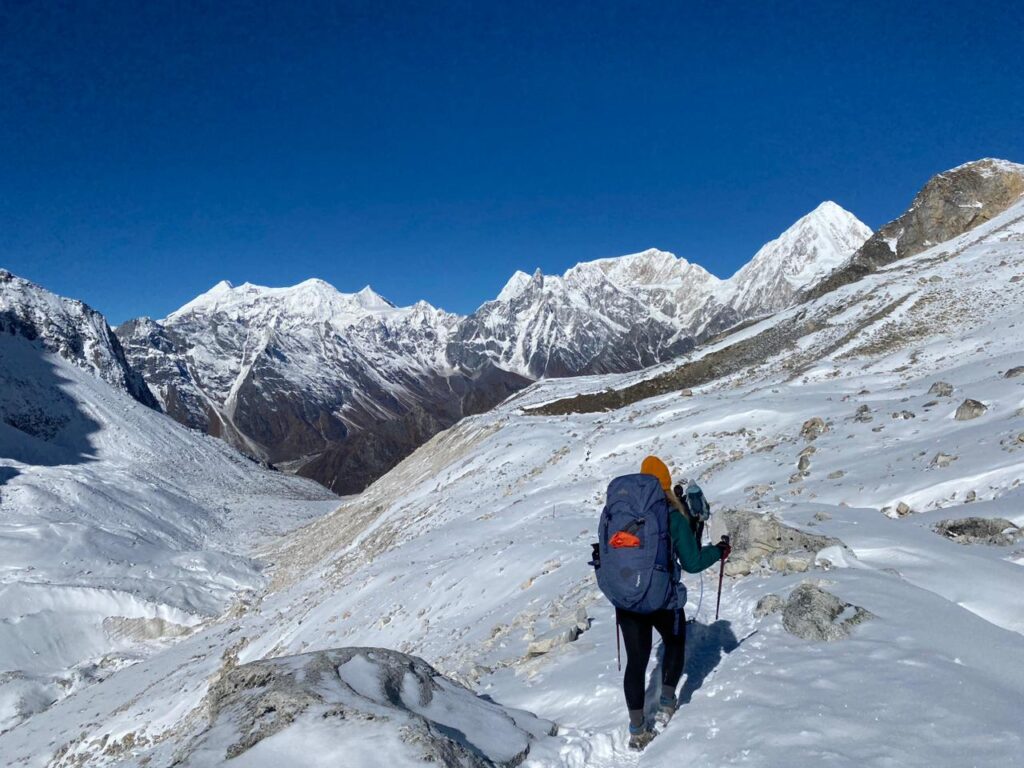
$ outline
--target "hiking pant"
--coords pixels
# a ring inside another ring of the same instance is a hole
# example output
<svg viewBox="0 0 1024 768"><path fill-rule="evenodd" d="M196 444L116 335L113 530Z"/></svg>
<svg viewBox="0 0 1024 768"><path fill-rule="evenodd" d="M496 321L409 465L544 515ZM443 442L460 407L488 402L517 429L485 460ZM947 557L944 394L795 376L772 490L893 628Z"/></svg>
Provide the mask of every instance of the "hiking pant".
<svg viewBox="0 0 1024 768"><path fill-rule="evenodd" d="M662 668L662 692L671 688L672 696L683 672L686 628L686 622L683 608L661 610L647 615L616 608L616 614L627 655L627 661L624 677L624 689L627 707L632 712L644 709L646 672L652 648L652 630L656 629L661 637L664 649Z"/></svg>

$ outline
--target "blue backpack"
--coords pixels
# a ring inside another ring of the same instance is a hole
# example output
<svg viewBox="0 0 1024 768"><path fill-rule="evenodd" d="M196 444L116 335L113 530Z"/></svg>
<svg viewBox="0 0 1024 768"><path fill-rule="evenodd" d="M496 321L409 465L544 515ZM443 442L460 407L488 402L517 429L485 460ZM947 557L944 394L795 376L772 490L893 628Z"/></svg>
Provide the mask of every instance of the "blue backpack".
<svg viewBox="0 0 1024 768"><path fill-rule="evenodd" d="M599 542L594 545L594 564L599 588L615 607L641 613L649 613L673 606L680 574L672 548L669 527L670 508L658 479L648 474L632 474L615 478L608 487L606 503L599 521Z"/></svg>

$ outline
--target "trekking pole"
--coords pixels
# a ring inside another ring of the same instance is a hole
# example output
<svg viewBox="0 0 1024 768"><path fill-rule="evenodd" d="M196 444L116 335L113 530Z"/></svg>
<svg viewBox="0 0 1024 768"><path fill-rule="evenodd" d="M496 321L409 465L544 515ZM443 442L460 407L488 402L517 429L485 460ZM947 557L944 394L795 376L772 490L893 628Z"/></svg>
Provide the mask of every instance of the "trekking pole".
<svg viewBox="0 0 1024 768"><path fill-rule="evenodd" d="M715 620L719 620L719 612L723 579L724 575L724 567L726 558L723 557L720 561L720 575L717 595ZM729 542L729 535L723 535L721 541L728 546Z"/></svg>

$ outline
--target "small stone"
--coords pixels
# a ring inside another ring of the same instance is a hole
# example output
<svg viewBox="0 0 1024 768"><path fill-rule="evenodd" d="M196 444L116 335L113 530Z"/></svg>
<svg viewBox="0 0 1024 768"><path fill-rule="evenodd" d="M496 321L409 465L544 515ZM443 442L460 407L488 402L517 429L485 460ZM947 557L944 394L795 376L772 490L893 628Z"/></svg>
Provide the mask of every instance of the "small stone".
<svg viewBox="0 0 1024 768"><path fill-rule="evenodd" d="M1007 378L1013 378L1017 377L1024 376L1024 366L1018 366L1010 369L1005 372L1004 377Z"/></svg>
<svg viewBox="0 0 1024 768"><path fill-rule="evenodd" d="M946 382L938 381L933 383L928 391L928 394L940 397L948 397L953 395L953 386Z"/></svg>
<svg viewBox="0 0 1024 768"><path fill-rule="evenodd" d="M809 470L810 466L810 459L809 455L800 455L798 462L798 470L802 472Z"/></svg>
<svg viewBox="0 0 1024 768"><path fill-rule="evenodd" d="M928 409L934 407L938 405L938 401L934 400L927 402L923 405L923 408Z"/></svg>
<svg viewBox="0 0 1024 768"><path fill-rule="evenodd" d="M931 466L941 468L947 467L959 458L939 451L933 458L931 462Z"/></svg>
<svg viewBox="0 0 1024 768"><path fill-rule="evenodd" d="M831 515L823 511L819 511L813 515L815 520L820 521L826 521L832 519Z"/></svg>
<svg viewBox="0 0 1024 768"><path fill-rule="evenodd" d="M904 517L912 513L912 509L905 502L901 501L896 505L896 512L899 517Z"/></svg>
<svg viewBox="0 0 1024 768"><path fill-rule="evenodd" d="M680 391L680 395L684 397L689 397L693 396L693 392L692 389L687 388Z"/></svg>
<svg viewBox="0 0 1024 768"><path fill-rule="evenodd" d="M977 500L977 494L975 490L969 490L965 498L965 503L971 503Z"/></svg>
<svg viewBox="0 0 1024 768"><path fill-rule="evenodd" d="M817 448L813 445L807 445L800 451L799 456L811 455L816 453Z"/></svg>
<svg viewBox="0 0 1024 768"><path fill-rule="evenodd" d="M777 613L782 611L784 607L784 602L780 596L775 594L768 594L759 599L755 607L754 612L755 617L760 618Z"/></svg>
<svg viewBox="0 0 1024 768"><path fill-rule="evenodd" d="M1024 444L1024 432L1022 432L1017 435L1017 442L1020 443Z"/></svg>
<svg viewBox="0 0 1024 768"><path fill-rule="evenodd" d="M831 480L835 480L840 479L845 476L845 471L841 470L837 470L828 474L827 478Z"/></svg>
<svg viewBox="0 0 1024 768"><path fill-rule="evenodd" d="M904 410L892 413L892 418L898 420L908 420L916 418L915 414L908 410Z"/></svg>
<svg viewBox="0 0 1024 768"><path fill-rule="evenodd" d="M872 421L873 419L870 408L867 404L859 406L854 416L854 420L861 423L866 423Z"/></svg>
<svg viewBox="0 0 1024 768"><path fill-rule="evenodd" d="M981 416L989 409L986 405L979 401L971 399L966 399L957 409L955 416L955 420L962 421L971 420Z"/></svg>
<svg viewBox="0 0 1024 768"><path fill-rule="evenodd" d="M815 439L828 430L827 424L819 417L813 417L804 422L801 429L801 436L808 441Z"/></svg>
<svg viewBox="0 0 1024 768"><path fill-rule="evenodd" d="M795 484L801 482L804 478L804 474L798 472L791 475L789 479L789 484Z"/></svg>

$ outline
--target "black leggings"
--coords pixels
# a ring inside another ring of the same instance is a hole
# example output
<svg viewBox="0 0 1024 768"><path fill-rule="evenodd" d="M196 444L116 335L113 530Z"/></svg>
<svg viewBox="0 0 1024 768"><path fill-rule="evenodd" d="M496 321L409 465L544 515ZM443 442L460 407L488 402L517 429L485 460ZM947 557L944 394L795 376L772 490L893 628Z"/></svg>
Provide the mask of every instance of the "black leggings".
<svg viewBox="0 0 1024 768"><path fill-rule="evenodd" d="M662 669L662 684L674 689L682 675L684 664L686 625L684 612L682 608L674 610L668 609L646 614L617 609L616 614L626 650L627 660L624 677L624 690L628 710L640 710L644 709L646 671L652 648L652 629L656 629L661 637L664 649Z"/></svg>

